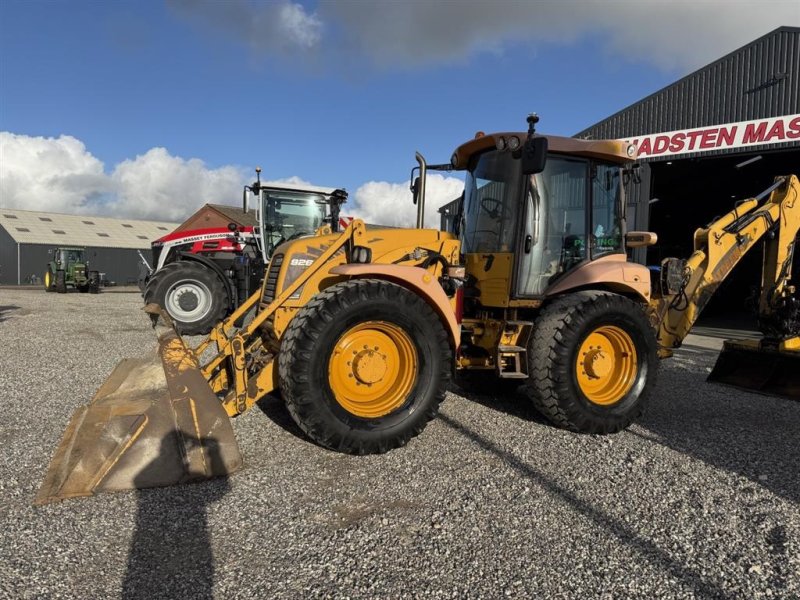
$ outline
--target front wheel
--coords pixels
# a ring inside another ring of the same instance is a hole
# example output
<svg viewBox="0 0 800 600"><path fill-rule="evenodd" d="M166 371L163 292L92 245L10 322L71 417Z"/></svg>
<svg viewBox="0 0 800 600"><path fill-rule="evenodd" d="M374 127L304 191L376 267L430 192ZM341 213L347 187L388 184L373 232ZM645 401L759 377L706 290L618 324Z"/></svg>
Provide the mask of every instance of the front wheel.
<svg viewBox="0 0 800 600"><path fill-rule="evenodd" d="M57 270L55 275L55 279L54 288L57 293L67 293L66 275L64 270Z"/></svg>
<svg viewBox="0 0 800 600"><path fill-rule="evenodd" d="M365 279L342 282L322 291L293 318L281 343L279 358L279 384L289 412L307 435L322 446L352 454L382 453L404 445L422 430L436 414L445 395L451 372L452 352L447 335L440 318L423 298L403 287L386 281Z"/></svg>
<svg viewBox="0 0 800 600"><path fill-rule="evenodd" d="M641 306L628 298L613 293L597 291L580 291L557 299L541 312L537 319L528 349L529 379L524 389L538 410L556 425L574 431L590 433L611 433L623 429L639 416L655 382L658 364L655 334Z"/></svg>
<svg viewBox="0 0 800 600"><path fill-rule="evenodd" d="M145 303L156 303L165 309L174 322L180 333L188 335L206 334L227 314L230 302L223 283L217 274L198 262L188 261L178 261L166 265L151 278L147 285L144 297Z"/></svg>
<svg viewBox="0 0 800 600"><path fill-rule="evenodd" d="M44 274L43 281L44 287L46 292L51 292L55 291L55 277L51 270L47 269Z"/></svg>

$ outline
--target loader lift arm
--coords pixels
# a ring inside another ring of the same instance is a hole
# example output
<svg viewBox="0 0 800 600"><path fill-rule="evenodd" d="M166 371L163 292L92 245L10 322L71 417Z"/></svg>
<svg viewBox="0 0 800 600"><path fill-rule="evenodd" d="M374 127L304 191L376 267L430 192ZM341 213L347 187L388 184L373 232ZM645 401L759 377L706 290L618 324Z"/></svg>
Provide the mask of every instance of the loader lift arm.
<svg viewBox="0 0 800 600"><path fill-rule="evenodd" d="M662 293L654 302L660 356L668 358L681 343L718 287L733 270L744 255L763 239L764 243L762 278L758 310L760 326L766 342L781 350L800 350L800 333L797 329L798 301L794 296L795 288L790 284L792 261L800 225L800 183L795 175L776 177L775 183L757 197L746 200L734 209L705 228L698 229L694 236L694 252L687 261L669 258L662 262Z"/></svg>

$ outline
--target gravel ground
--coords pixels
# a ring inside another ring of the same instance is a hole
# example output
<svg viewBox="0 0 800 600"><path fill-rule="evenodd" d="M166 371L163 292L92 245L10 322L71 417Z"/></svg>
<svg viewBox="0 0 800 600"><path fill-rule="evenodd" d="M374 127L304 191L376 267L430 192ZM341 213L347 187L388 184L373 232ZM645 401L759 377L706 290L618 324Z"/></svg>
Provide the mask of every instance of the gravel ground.
<svg viewBox="0 0 800 600"><path fill-rule="evenodd" d="M662 367L658 388L645 416L627 431L613 436L575 435L546 425L521 397L497 398L453 388L438 419L406 447L383 456L351 457L328 452L305 440L279 402L272 399L234 421L234 426L246 463L244 470L227 479L186 486L103 495L35 508L30 505L72 410L87 401L121 357L144 355L156 347L137 293L49 295L37 290L0 290L0 393L5 405L0 466L0 596L30 598L306 598L506 597L577 598L800 598L800 403L723 389L703 381L717 354L695 339Z"/></svg>

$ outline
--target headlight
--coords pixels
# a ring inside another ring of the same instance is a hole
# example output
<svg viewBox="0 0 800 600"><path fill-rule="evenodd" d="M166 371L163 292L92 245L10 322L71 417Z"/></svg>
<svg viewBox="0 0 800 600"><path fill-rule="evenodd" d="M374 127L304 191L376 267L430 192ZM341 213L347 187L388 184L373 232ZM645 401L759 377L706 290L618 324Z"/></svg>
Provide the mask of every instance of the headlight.
<svg viewBox="0 0 800 600"><path fill-rule="evenodd" d="M520 146L520 140L517 136L512 136L508 138L507 143L508 148L512 151L513 151L517 150Z"/></svg>
<svg viewBox="0 0 800 600"><path fill-rule="evenodd" d="M496 147L498 151L502 151L506 149L507 146L505 138L501 137L497 137L496 140Z"/></svg>

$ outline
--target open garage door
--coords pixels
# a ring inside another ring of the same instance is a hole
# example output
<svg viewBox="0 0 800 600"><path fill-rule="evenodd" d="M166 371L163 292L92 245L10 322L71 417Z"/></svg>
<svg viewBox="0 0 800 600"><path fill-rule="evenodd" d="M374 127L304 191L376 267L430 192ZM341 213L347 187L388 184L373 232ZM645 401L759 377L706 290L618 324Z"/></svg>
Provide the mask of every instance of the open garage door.
<svg viewBox="0 0 800 600"><path fill-rule="evenodd" d="M651 162L651 196L649 229L658 233L659 243L648 250L647 265L660 265L661 259L669 256L688 257L693 249L693 235L696 228L703 226L732 209L738 201L755 196L769 186L777 175L797 174L800 169L800 149L740 154L713 157ZM715 295L707 307L702 318L705 324L716 323L731 327L755 328L755 319L752 314L753 290L760 286L761 252L754 251L748 255ZM794 281L800 285L800 252L795 254L794 269Z"/></svg>

